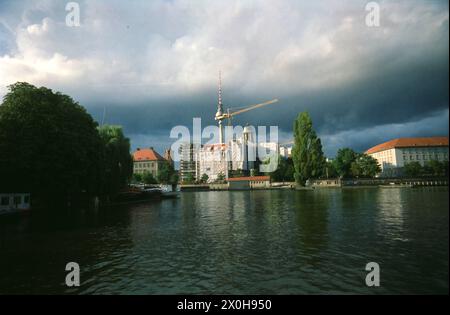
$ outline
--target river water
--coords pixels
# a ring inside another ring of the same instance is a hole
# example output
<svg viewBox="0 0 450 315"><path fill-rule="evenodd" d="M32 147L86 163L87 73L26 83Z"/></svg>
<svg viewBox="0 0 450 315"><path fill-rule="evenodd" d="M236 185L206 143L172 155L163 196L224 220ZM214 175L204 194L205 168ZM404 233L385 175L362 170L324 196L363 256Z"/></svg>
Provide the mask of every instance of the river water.
<svg viewBox="0 0 450 315"><path fill-rule="evenodd" d="M97 211L62 213L56 216L36 212L24 217L0 219L0 294L206 294L402 294L448 294L448 255L449 235L448 188L376 188L328 189L309 191L246 191L184 192L179 199L157 201L123 206ZM66 264L73 261L79 264L81 272L81 287L70 288L65 285ZM380 267L380 287L368 287L365 283L367 262L377 262Z"/></svg>

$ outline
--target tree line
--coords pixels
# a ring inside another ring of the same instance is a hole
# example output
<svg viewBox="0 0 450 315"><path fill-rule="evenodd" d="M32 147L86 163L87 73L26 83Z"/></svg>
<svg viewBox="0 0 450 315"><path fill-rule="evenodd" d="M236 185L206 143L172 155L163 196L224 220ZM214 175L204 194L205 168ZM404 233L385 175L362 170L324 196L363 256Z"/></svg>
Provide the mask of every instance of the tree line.
<svg viewBox="0 0 450 315"><path fill-rule="evenodd" d="M403 172L405 176L413 178L418 177L448 177L449 173L449 164L446 162L442 162L435 160L432 160L425 162L423 166L417 161L406 163L403 168Z"/></svg>
<svg viewBox="0 0 450 315"><path fill-rule="evenodd" d="M47 206L74 204L78 200L95 196L110 197L116 194L128 184L133 171L133 160L130 154L130 140L124 136L121 126L99 126L81 105L68 96L44 87L36 87L26 82L18 82L9 86L0 108L0 192L31 192L33 200Z"/></svg>
<svg viewBox="0 0 450 315"><path fill-rule="evenodd" d="M304 186L308 180L338 177L345 178L370 178L375 176L381 172L381 168L376 159L366 154L356 152L349 148L345 148L338 150L336 157L331 161L327 160L324 155L321 141L314 129L310 115L306 112L301 112L294 122L293 130L294 136L294 145L292 151L292 158L285 159L280 157L279 162L279 166L276 171L270 174L272 181L295 181L300 185Z"/></svg>
<svg viewBox="0 0 450 315"><path fill-rule="evenodd" d="M270 174L272 181L291 181L295 180L299 185L305 185L307 181L313 179L336 178L373 178L382 172L381 168L377 160L369 155L357 152L350 148L342 148L338 150L334 160L327 160L323 153L321 141L314 131L311 118L307 112L299 113L297 118L294 122L294 145L292 151L292 158L284 159L280 157L278 170ZM418 162L414 162L406 163L404 167L400 170L400 175L408 177L444 177L448 176L448 163L435 160L431 160L422 165Z"/></svg>

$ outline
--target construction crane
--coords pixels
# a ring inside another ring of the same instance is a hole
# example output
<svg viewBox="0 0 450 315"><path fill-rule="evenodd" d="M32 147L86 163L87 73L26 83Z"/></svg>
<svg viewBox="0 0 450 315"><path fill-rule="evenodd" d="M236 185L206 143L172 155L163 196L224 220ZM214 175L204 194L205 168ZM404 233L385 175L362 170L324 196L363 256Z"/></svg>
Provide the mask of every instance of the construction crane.
<svg viewBox="0 0 450 315"><path fill-rule="evenodd" d="M265 106L279 102L277 98L272 100L261 103L249 106L239 110L232 112L231 112L229 107L226 112L223 112L219 106L219 108L215 116L215 120L219 122L220 140L222 144L224 142L223 135L223 130L222 121L226 119L228 120L228 125L231 126L231 119L235 116L246 112L252 110Z"/></svg>
<svg viewBox="0 0 450 315"><path fill-rule="evenodd" d="M236 111L232 112L230 112L230 108L228 108L226 113L222 113L222 115L217 115L215 116L215 120L220 121L226 119L228 119L229 125L231 125L231 118L239 114L258 108L272 104L278 102L278 99L275 99L268 101L258 104L252 105Z"/></svg>
<svg viewBox="0 0 450 315"><path fill-rule="evenodd" d="M218 106L217 111L215 116L215 120L219 122L219 131L220 143L224 143L223 120L228 119L228 125L231 126L231 119L235 116L244 113L248 111L266 106L272 104L277 103L279 99L275 99L261 103L242 108L233 112L232 113L229 107L225 113L223 109L222 98L222 90L221 77L221 73L219 70L219 75L218 98Z"/></svg>

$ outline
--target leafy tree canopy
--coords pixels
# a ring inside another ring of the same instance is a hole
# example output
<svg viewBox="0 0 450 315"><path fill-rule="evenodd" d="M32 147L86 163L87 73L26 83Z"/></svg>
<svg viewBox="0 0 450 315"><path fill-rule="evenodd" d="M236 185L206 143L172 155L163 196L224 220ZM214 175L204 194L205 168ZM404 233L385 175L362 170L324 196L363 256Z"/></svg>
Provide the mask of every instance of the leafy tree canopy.
<svg viewBox="0 0 450 315"><path fill-rule="evenodd" d="M176 172L171 164L167 162L166 162L162 164L160 169L158 170L158 174L157 178L159 183L164 184L176 184L178 181L178 177L176 173Z"/></svg>
<svg viewBox="0 0 450 315"><path fill-rule="evenodd" d="M144 183L145 184L149 185L156 184L158 183L154 176L153 176L151 172L145 171L142 175L142 180Z"/></svg>
<svg viewBox="0 0 450 315"><path fill-rule="evenodd" d="M9 91L4 98L0 110L0 174L2 190L28 191L37 196L44 198L66 197L81 192L98 193L101 185L102 142L96 128L97 124L81 105L68 96L44 87L39 88L24 82L18 82L8 87Z"/></svg>
<svg viewBox="0 0 450 315"><path fill-rule="evenodd" d="M311 119L307 111L299 114L294 123L294 146L292 151L293 163L295 171L294 176L297 183L305 186L306 180L320 177L323 173L325 164L325 159L323 154L321 140L317 136L313 128Z"/></svg>
<svg viewBox="0 0 450 315"><path fill-rule="evenodd" d="M334 166L339 176L343 178L347 178L352 177L352 163L358 158L359 154L353 150L349 148L341 148L343 149L339 149L335 158L333 161Z"/></svg>
<svg viewBox="0 0 450 315"><path fill-rule="evenodd" d="M103 160L102 164L103 174L103 181L102 183L103 193L110 194L116 193L128 183L132 175L133 169L133 160L130 151L130 143L129 139L125 137L121 126L104 125L97 130L99 130L99 134L103 144Z"/></svg>
<svg viewBox="0 0 450 315"><path fill-rule="evenodd" d="M366 154L360 154L356 156L356 158L351 164L351 176L359 178L372 178L381 172L381 167L376 159Z"/></svg>

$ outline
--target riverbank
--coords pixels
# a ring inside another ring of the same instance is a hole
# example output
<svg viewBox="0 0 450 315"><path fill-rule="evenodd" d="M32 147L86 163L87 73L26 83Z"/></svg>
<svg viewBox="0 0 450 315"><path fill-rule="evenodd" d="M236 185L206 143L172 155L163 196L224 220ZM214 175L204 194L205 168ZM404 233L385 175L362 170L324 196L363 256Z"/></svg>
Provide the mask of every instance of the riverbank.
<svg viewBox="0 0 450 315"><path fill-rule="evenodd" d="M395 187L406 188L439 186L448 186L448 178L442 178L426 179L420 178L377 178L373 179L326 179L309 181L308 185L305 187L298 186L295 182L271 182L269 186L257 188L237 189L233 189L226 183L196 184L184 185L180 185L181 191L216 191L239 190L277 190L284 189L307 190L325 188L357 188L355 187L391 188Z"/></svg>

